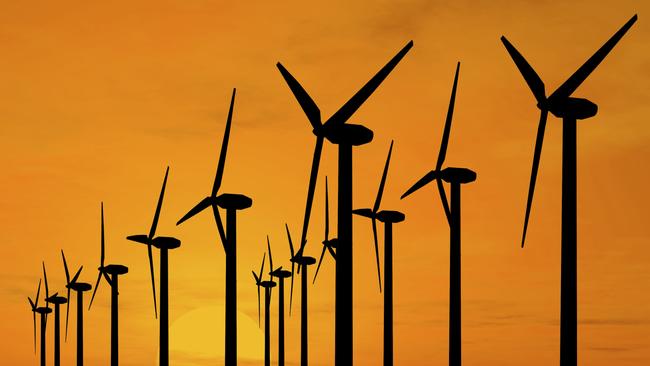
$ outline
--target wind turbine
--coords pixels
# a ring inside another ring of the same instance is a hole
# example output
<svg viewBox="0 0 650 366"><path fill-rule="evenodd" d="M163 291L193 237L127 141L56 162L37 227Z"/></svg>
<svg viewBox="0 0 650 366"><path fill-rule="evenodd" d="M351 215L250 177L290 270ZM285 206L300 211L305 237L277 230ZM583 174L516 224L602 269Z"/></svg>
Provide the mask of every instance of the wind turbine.
<svg viewBox="0 0 650 366"><path fill-rule="evenodd" d="M603 60L637 20L636 13L592 56L572 75L547 98L544 83L527 61L503 35L500 39L534 95L541 113L536 140L521 245L524 245L541 153L548 111L563 121L562 160L562 206L561 249L561 283L560 366L577 365L577 181L576 172L577 168L576 145L577 134L576 121L596 116L597 105L586 99L570 97L575 91Z"/></svg>
<svg viewBox="0 0 650 366"><path fill-rule="evenodd" d="M46 296L45 301L54 305L54 318L55 316L54 325L54 366L60 366L60 305L67 303L67 298L60 296L56 293L51 296L49 296L48 284L47 279L45 265L43 261L43 271L46 290Z"/></svg>
<svg viewBox="0 0 650 366"><path fill-rule="evenodd" d="M325 189L325 229L324 240L322 241L323 247L318 263L315 275L312 283L315 284L316 279L326 251L328 251L333 259L336 260L336 254L335 250L338 239L335 238L329 239L329 206L328 189L327 178L326 176Z"/></svg>
<svg viewBox="0 0 650 366"><path fill-rule="evenodd" d="M384 267L385 271L384 296L384 347L383 360L384 365L392 366L394 361L393 344L393 251L392 247L393 241L393 224L401 222L405 219L405 215L398 211L385 210L379 211L381 201L385 184L393 146L392 140L391 143L374 205L372 209L368 208L354 210L353 213L362 216L370 218L372 222L373 233L375 245L375 253L377 258L378 272L379 270L379 263L376 220L384 223ZM380 281L380 292L381 290L381 279Z"/></svg>
<svg viewBox="0 0 650 366"><path fill-rule="evenodd" d="M153 271L152 246L160 250L160 298L159 361L161 366L169 366L169 310L168 273L168 251L180 247L181 243L177 238L161 236L155 237L155 233L159 218L169 171L169 167L167 167L149 234L144 234L128 236L127 239L134 242L147 245L152 283L154 303L154 308L156 315L156 297L154 276Z"/></svg>
<svg viewBox="0 0 650 366"><path fill-rule="evenodd" d="M278 366L284 366L285 362L285 337L284 314L284 282L285 278L292 277L293 273L280 267L276 268L273 268L272 255L269 238L267 234L267 246L269 254L269 261L270 267L269 276L278 278L279 288L278 300L279 302L278 307L279 311L278 318Z"/></svg>
<svg viewBox="0 0 650 366"><path fill-rule="evenodd" d="M303 250L306 239L309 219L318 172L320 157L324 139L326 138L332 143L339 146L339 155L338 224L339 244L336 276L335 349L335 365L353 365L353 293L352 288L353 278L352 263L352 147L369 143L373 137L372 131L362 125L346 124L348 120L376 89L412 47L414 42L410 41L367 83L335 113L323 124L319 108L305 90L289 72L280 63L276 65L313 126L313 133L317 136L310 176L307 200L299 253Z"/></svg>
<svg viewBox="0 0 650 366"><path fill-rule="evenodd" d="M226 281L225 338L225 366L235 366L237 362L237 316L236 259L237 248L236 221L237 211L251 207L253 199L241 194L231 194L225 193L217 196L221 183L224 170L231 124L236 89L233 89L231 101L223 140L216 174L211 195L205 198L194 207L176 223L178 225L207 208L212 207L219 234L226 256ZM218 207L226 209L226 231L224 229Z"/></svg>
<svg viewBox="0 0 650 366"><path fill-rule="evenodd" d="M259 315L259 305L260 287L263 287L265 290L265 359L264 366L270 366L270 315L271 293L272 288L276 286L276 283L271 280L267 281L262 281L263 277L263 273L265 255L264 255L261 267L259 277L253 270L253 274L258 291L258 317Z"/></svg>
<svg viewBox="0 0 650 366"><path fill-rule="evenodd" d="M119 362L119 344L118 309L119 311L118 297L119 293L118 288L118 282L119 276L128 273L128 267L118 264L111 264L105 265L105 245L104 222L104 218L103 201L101 204L101 229L100 264L98 268L98 275L89 306L90 310L101 279L104 278L111 288L111 366L118 366Z"/></svg>
<svg viewBox="0 0 650 366"><path fill-rule="evenodd" d="M429 172L402 195L402 199L434 180L436 181L443 206L450 228L450 301L449 324L449 366L461 366L461 263L460 259L461 235L461 206L460 202L461 192L461 184L466 184L475 181L476 173L470 169L450 167L442 169L446 155L455 101L460 63L458 63L456 69L452 91L444 129L442 142L435 169ZM447 200L443 181L450 183L451 187L451 208Z"/></svg>
<svg viewBox="0 0 650 366"><path fill-rule="evenodd" d="M300 366L308 366L308 286L308 266L315 264L316 262L315 258L308 256L304 256L304 245L303 250L295 254L288 226L285 222L285 227L290 248L292 267L292 280L290 302L290 310L293 290L293 276L295 263L296 265L297 263L299 272L302 267L301 282L301 347Z"/></svg>
<svg viewBox="0 0 650 366"><path fill-rule="evenodd" d="M84 337L83 332L83 292L91 290L92 286L91 284L77 281L80 274L84 266L80 266L80 267L71 280L67 264L63 250L61 251L66 277L66 287L68 290L67 296L68 300L66 310L66 339L67 341L68 320L69 316L70 294L71 290L76 292L77 296L77 345L76 364L79 366L83 366L84 361L83 360Z"/></svg>
<svg viewBox="0 0 650 366"><path fill-rule="evenodd" d="M45 366L46 362L46 334L47 314L51 313L52 309L49 308L49 304L45 307L39 307L38 304L40 292L41 284L41 280L39 280L39 283L36 296L35 301L28 297L29 302L33 313L34 329L34 341L35 353L36 351L36 314L40 314L40 365ZM46 298L48 294L46 287Z"/></svg>

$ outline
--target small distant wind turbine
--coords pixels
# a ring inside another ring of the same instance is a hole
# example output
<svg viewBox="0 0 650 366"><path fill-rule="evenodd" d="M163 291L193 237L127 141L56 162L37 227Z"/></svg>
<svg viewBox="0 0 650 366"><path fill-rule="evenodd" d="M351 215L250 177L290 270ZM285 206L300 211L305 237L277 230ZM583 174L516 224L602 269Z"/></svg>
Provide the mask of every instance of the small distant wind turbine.
<svg viewBox="0 0 650 366"><path fill-rule="evenodd" d="M384 286L384 343L383 364L387 366L392 366L394 357L393 348L393 254L392 245L393 241L392 228L394 223L399 223L405 219L405 215L397 211L385 210L379 211L381 201L385 184L393 146L392 140L388 154L375 203L372 209L369 208L354 210L353 213L366 217L371 218L377 259L378 270L379 272L379 265L376 220L384 223L385 232L384 241L384 273L385 279ZM381 279L380 281L380 292L381 290Z"/></svg>
<svg viewBox="0 0 650 366"><path fill-rule="evenodd" d="M36 314L40 314L40 365L45 366L46 362L46 333L47 315L53 311L49 308L49 304L45 307L39 307L38 305L41 285L41 281L39 278L39 283L36 296L35 301L28 297L29 302L33 313L34 329L34 341L35 353L36 351ZM48 296L46 288L46 298Z"/></svg>
<svg viewBox="0 0 650 366"><path fill-rule="evenodd" d="M56 293L51 296L49 296L48 284L47 279L45 265L43 261L43 271L46 290L46 296L45 301L48 303L54 304L54 318L55 316L54 325L54 366L60 366L60 305L67 303L67 298L60 296Z"/></svg>
<svg viewBox="0 0 650 366"><path fill-rule="evenodd" d="M460 63L458 63L456 69L450 102L445 123L442 141L435 169L428 173L403 194L401 198L404 198L432 181L436 180L444 209L450 228L450 302L449 325L449 366L461 366L461 360L461 241L461 207L460 203L461 185L475 181L476 173L469 169L452 167L442 168L446 155L454 108ZM450 183L451 187L451 208L447 200L443 181Z"/></svg>
<svg viewBox="0 0 650 366"><path fill-rule="evenodd" d="M156 297L154 275L153 271L152 246L160 250L160 299L159 358L160 366L169 366L169 317L168 266L168 251L180 247L181 243L178 239L171 237L167 237L161 236L155 237L156 230L159 218L169 171L169 167L167 167L149 234L144 234L128 236L127 239L134 242L147 245L148 249L148 256L152 281L154 304L154 310L157 316L156 307Z"/></svg>
<svg viewBox="0 0 650 366"><path fill-rule="evenodd" d="M226 256L226 291L225 328L225 366L237 366L237 320L236 255L237 251L236 218L237 211L251 207L252 199L244 195L226 193L216 196L220 188L224 170L233 111L236 89L233 91L216 174L211 195L202 200L177 222L177 226L202 211L210 207L212 208L218 231ZM224 229L218 207L226 209L226 231Z"/></svg>
<svg viewBox="0 0 650 366"><path fill-rule="evenodd" d="M263 277L263 273L265 255L264 255L261 268L260 269L260 273L259 277L253 270L253 274L258 290L258 314L259 312L259 288L262 287L265 289L265 359L264 366L270 366L271 361L270 356L270 315L271 293L272 288L276 286L276 283L271 280L267 281L262 281Z"/></svg>
<svg viewBox="0 0 650 366"><path fill-rule="evenodd" d="M299 253L306 242L306 237L323 142L325 138L339 147L339 155L338 223L339 244L336 277L335 346L335 365L353 365L353 296L352 285L353 281L352 236L352 147L369 143L373 137L372 131L363 126L346 123L357 110L364 103L407 53L414 43L410 41L367 83L334 114L326 122L322 124L320 109L306 91L290 73L278 62L277 67L304 111L312 126L316 141L309 182L308 193Z"/></svg>
<svg viewBox="0 0 650 366"><path fill-rule="evenodd" d="M89 306L91 308L96 292L102 278L106 281L111 288L111 366L118 366L119 362L119 338L118 309L119 311L118 297L119 293L118 288L118 280L119 276L128 273L128 267L118 264L111 264L105 265L105 245L104 222L104 218L103 201L101 204L101 234L100 265L98 269L99 274L95 285Z"/></svg>
<svg viewBox="0 0 650 366"><path fill-rule="evenodd" d="M272 255L269 238L267 234L267 244L269 255L269 263L270 267L269 276L278 278L279 287L278 302L278 355L278 366L284 366L285 362L285 339L284 294L284 282L285 278L292 277L293 273L280 267L276 268L273 268Z"/></svg>
<svg viewBox="0 0 650 366"><path fill-rule="evenodd" d="M66 315L66 341L67 339L68 322L70 299L70 290L75 291L77 295L77 355L76 353L77 361L77 366L83 366L84 361L83 360L84 337L83 332L83 292L91 290L92 286L91 284L77 281L84 266L80 266L80 267L71 280L67 264L63 250L61 251L66 277L66 288L68 289Z"/></svg>
<svg viewBox="0 0 650 366"><path fill-rule="evenodd" d="M561 283L560 366L572 366L577 364L577 179L576 175L577 165L577 148L576 144L577 134L576 121L596 116L598 106L587 99L570 97L603 60L637 20L636 13L591 57L572 75L547 98L544 83L528 62L506 38L502 36L501 40L532 92L537 102L537 106L540 110L540 117L534 151L521 246L524 246L542 148L546 122L549 110L555 116L563 119L562 165L562 209L561 242Z"/></svg>
<svg viewBox="0 0 650 366"><path fill-rule="evenodd" d="M336 254L335 250L338 239L335 238L329 239L329 206L328 189L327 178L326 176L325 189L325 229L324 240L322 241L323 247L320 257L318 261L318 265L314 276L313 283L315 283L321 265L326 251L328 251L334 260L336 260Z"/></svg>

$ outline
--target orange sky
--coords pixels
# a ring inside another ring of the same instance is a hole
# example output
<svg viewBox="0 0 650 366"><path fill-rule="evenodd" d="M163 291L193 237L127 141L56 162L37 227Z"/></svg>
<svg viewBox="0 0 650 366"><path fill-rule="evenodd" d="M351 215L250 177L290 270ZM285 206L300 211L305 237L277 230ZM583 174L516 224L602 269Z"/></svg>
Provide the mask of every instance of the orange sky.
<svg viewBox="0 0 650 366"><path fill-rule="evenodd" d="M0 165L2 169L0 205L0 306L6 315L1 325L3 364L28 365L39 362L33 353L31 314L25 297L34 295L43 259L49 267L50 290L64 292L64 276L59 250L65 249L70 266L85 265L80 279L94 283L99 256L99 203L106 202L107 260L131 268L120 284L121 365L155 365L157 354L157 322L153 316L146 249L126 241L124 236L148 231L165 167L171 166L158 234L180 237L183 246L169 255L173 365L221 364L223 328L209 331L201 319L208 313L221 322L224 290L224 255L212 217L205 213L177 228L174 223L211 189L232 86L238 88L228 159L222 189L252 196L254 206L239 216L238 286L239 310L250 326L240 331L240 347L260 356L262 334L253 325L257 318L256 290L249 271L258 267L268 233L274 246L274 262L289 264L284 222L299 236L314 138L309 124L274 65L280 60L309 91L326 119L411 38L415 47L351 120L374 130L374 142L355 151L354 206L366 207L373 202L390 139L395 145L382 208L403 210L408 219L395 227L395 363L442 365L447 364L448 266L448 229L436 191L428 188L401 202L398 196L435 164L456 61L462 61L457 101L447 163L475 169L479 179L463 189L462 237L463 361L467 366L552 365L559 360L559 310L561 131L557 118L549 119L526 249L518 248L538 114L533 97L498 39L503 33L514 43L543 78L550 93L636 12L640 20L575 94L599 104L598 116L578 123L578 192L579 364L638 366L650 362L650 251L646 209L650 201L644 190L649 174L650 31L644 18L650 5L636 1L565 2L439 1L312 2L114 1L103 3L64 0L7 2L0 13ZM378 293L369 221L354 219L355 360L358 365L377 365L381 359L382 296ZM334 263L326 259L316 286L310 287L311 365L332 364ZM108 361L109 293L103 283L91 312L86 312L86 363L99 365ZM336 196L336 149L326 143L318 183L307 252L317 257L323 230L323 177L330 176L331 198ZM296 363L299 356L299 311L287 323L287 361ZM63 349L64 364L74 361L74 331ZM214 345L201 356L190 344Z"/></svg>

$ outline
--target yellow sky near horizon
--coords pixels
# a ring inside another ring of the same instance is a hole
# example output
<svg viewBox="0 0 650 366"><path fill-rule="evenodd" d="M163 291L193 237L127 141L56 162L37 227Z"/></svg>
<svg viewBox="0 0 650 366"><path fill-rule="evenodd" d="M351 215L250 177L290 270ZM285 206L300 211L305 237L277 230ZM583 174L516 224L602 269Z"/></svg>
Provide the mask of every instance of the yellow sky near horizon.
<svg viewBox="0 0 650 366"><path fill-rule="evenodd" d="M274 65L279 61L303 84L327 118L412 38L415 46L349 122L362 123L374 131L374 142L355 150L354 208L373 204L388 145L395 142L382 208L404 211L407 221L395 226L395 364L447 364L448 271L448 229L437 193L430 187L402 201L398 197L435 164L456 61L461 61L458 95L446 164L471 168L479 174L476 182L463 187L462 210L463 362L467 365L545 365L559 360L559 310L561 131L557 118L549 118L526 248L519 247L538 113L533 97L498 38L505 34L536 69L551 93L635 12L640 20L575 94L598 103L599 114L578 126L578 236L579 364L638 366L650 362L650 257L646 186L650 153L650 86L650 31L644 18L650 5L635 1L492 1L236 2L196 0L86 2L68 0L8 2L0 13L0 164L3 168L0 201L0 305L9 319L0 323L4 364L27 365L39 362L33 352L31 315L26 297L35 295L42 259L47 263L51 291L64 291L65 280L59 250L65 250L70 267L85 266L80 279L94 283L99 256L99 204L106 203L107 261L125 264L130 270L120 283L121 365L155 365L159 329L153 315L146 250L125 240L126 235L148 232L166 165L171 169L158 234L179 237L183 245L170 254L171 324L172 343L177 365L218 364L223 328L211 330L190 314L205 314L224 304L224 256L211 215L201 214L177 228L176 221L211 190L232 87L238 89L223 190L252 196L254 206L238 215L238 309L244 319L257 321L256 289L249 271L257 269L270 234L275 263L289 264L283 223L288 222L295 240L299 237L314 141L308 121ZM381 362L382 296L378 291L370 222L354 218L355 359L358 366ZM333 363L334 265L327 257L315 286L310 286L310 362L316 366ZM323 233L323 177L329 179L332 232L336 234L336 148L325 143L309 234L308 254L318 257ZM104 282L86 319L86 364L106 363L109 355L109 294ZM299 313L297 305L287 324L287 362L299 361ZM190 344L214 338L214 354L188 355L178 337ZM71 313L69 339L62 350L64 363L74 362L74 317ZM252 328L241 346L260 345L262 333ZM219 328L220 314L204 322ZM295 287L294 306L300 302L299 286Z"/></svg>

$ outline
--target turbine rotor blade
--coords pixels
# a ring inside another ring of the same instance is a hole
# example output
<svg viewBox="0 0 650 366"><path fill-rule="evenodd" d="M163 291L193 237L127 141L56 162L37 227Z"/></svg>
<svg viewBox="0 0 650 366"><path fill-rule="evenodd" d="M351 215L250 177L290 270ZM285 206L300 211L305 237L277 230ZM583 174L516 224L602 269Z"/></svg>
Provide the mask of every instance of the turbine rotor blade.
<svg viewBox="0 0 650 366"><path fill-rule="evenodd" d="M221 148L218 164L217 170L215 178L211 195L215 197L220 187L224 171L230 132L236 92L236 88L233 88L233 92L232 95L228 114L227 121Z"/></svg>
<svg viewBox="0 0 650 366"><path fill-rule="evenodd" d="M151 279L153 294L153 298L155 317L157 320L157 309L156 288L155 283L154 268L152 254L152 247L150 243L147 247L148 251L149 268L150 268Z"/></svg>
<svg viewBox="0 0 650 366"><path fill-rule="evenodd" d="M315 188L317 180L320 160L324 139L323 135L318 135L317 138L314 153L310 175L306 205L300 244L300 248L297 252L302 254L303 247L306 242L306 238L309 224L311 210L313 202ZM297 271L300 272L300 266Z"/></svg>
<svg viewBox="0 0 650 366"><path fill-rule="evenodd" d="M360 209L356 209L352 211L352 213L357 215L373 219L375 216L375 214L372 209L368 208L364 208Z"/></svg>
<svg viewBox="0 0 650 366"><path fill-rule="evenodd" d="M214 204L213 199L213 197L206 197L195 206L182 217L176 224L176 225L180 225L181 224L185 221L194 216L208 207L209 207Z"/></svg>
<svg viewBox="0 0 650 366"><path fill-rule="evenodd" d="M531 209L535 186L541 155L546 122L548 113L546 110L541 110L540 119L537 132L531 176L528 193L526 211L521 246L524 246L528 223Z"/></svg>
<svg viewBox="0 0 650 366"><path fill-rule="evenodd" d="M44 279L46 294L46 299L50 297L49 295L49 291L47 278L45 266L44 261L42 264L43 269Z"/></svg>
<svg viewBox="0 0 650 366"><path fill-rule="evenodd" d="M401 196L401 199L403 199L424 186L432 181L437 178L439 172L434 170L432 170L424 176L419 180Z"/></svg>
<svg viewBox="0 0 650 366"><path fill-rule="evenodd" d="M381 69L353 96L335 113L325 122L324 127L331 127L343 124L351 117L379 86L401 60L413 46L413 41L409 41L385 66Z"/></svg>
<svg viewBox="0 0 650 366"><path fill-rule="evenodd" d="M378 240L377 229L376 220L373 216L372 221L372 225L374 241L376 258L376 261L378 273L378 277L380 293L382 292L381 272L380 267L379 253L378 246Z"/></svg>
<svg viewBox="0 0 650 366"><path fill-rule="evenodd" d="M315 131L320 131L322 126L321 119L321 112L316 104L306 91L281 63L278 62L276 65L288 85L290 89L306 115L310 123Z"/></svg>
<svg viewBox="0 0 650 366"><path fill-rule="evenodd" d="M446 217L449 224L451 224L451 213L449 205L444 187L443 183L441 179L437 179L437 182L436 180L438 190Z"/></svg>
<svg viewBox="0 0 650 366"><path fill-rule="evenodd" d="M228 252L228 241L217 205L213 204L212 206L214 218L217 225L218 233L225 251Z"/></svg>
<svg viewBox="0 0 650 366"><path fill-rule="evenodd" d="M539 76L532 67L513 45L502 35L501 40L512 59L528 85L538 103L544 104L547 99L545 93L545 87L543 82Z"/></svg>
<svg viewBox="0 0 650 366"><path fill-rule="evenodd" d="M548 100L562 100L571 96L571 95L598 66L637 20L637 15L635 14L598 50L568 79L549 96Z"/></svg>
<svg viewBox="0 0 650 366"><path fill-rule="evenodd" d="M326 241L327 240L329 239L329 207L328 186L328 179L326 175L325 188L325 231L324 236Z"/></svg>
<svg viewBox="0 0 650 366"><path fill-rule="evenodd" d="M67 290L67 294L66 311L66 321L65 334L64 341L67 342L68 326L69 313L70 297L70 289L68 286Z"/></svg>
<svg viewBox="0 0 650 366"><path fill-rule="evenodd" d="M105 242L104 221L104 216L103 201L101 204L101 243L100 266L104 268L105 252Z"/></svg>
<svg viewBox="0 0 650 366"><path fill-rule="evenodd" d="M275 269L273 266L272 258L272 254L270 244L269 236L267 234L267 247L269 255L269 261L270 269L269 273L273 272Z"/></svg>
<svg viewBox="0 0 650 366"><path fill-rule="evenodd" d="M318 264L317 269L315 273L314 278L312 284L315 284L316 279L319 272L320 267L325 253L325 251L327 247L324 244L323 248Z"/></svg>
<svg viewBox="0 0 650 366"><path fill-rule="evenodd" d="M70 284L70 277L68 269L67 264L63 250L61 250L61 252L63 260L64 267L66 278L66 283L69 284Z"/></svg>
<svg viewBox="0 0 650 366"><path fill-rule="evenodd" d="M83 268L83 266L81 266L78 271L77 271L73 277L71 282L69 283L76 283L77 280Z"/></svg>
<svg viewBox="0 0 650 366"><path fill-rule="evenodd" d="M168 166L165 174L161 190L157 204L152 224L150 230L149 235L149 239L153 239L157 226L163 201L166 186L169 170L169 166Z"/></svg>
<svg viewBox="0 0 650 366"><path fill-rule="evenodd" d="M376 199L372 211L375 213L377 213L379 209L384 189L387 175L391 157L393 145L392 139L391 142L388 154L382 175Z"/></svg>
<svg viewBox="0 0 650 366"><path fill-rule="evenodd" d="M90 310L94 300L97 290L98 286L99 286L102 275L102 270L100 270L98 274L97 280L95 285L94 288L90 303L89 304L88 310Z"/></svg>
<svg viewBox="0 0 650 366"><path fill-rule="evenodd" d="M35 299L35 303L34 307L38 307L39 298L41 285L41 279L39 279L39 284L37 290L37 294Z"/></svg>
<svg viewBox="0 0 650 366"><path fill-rule="evenodd" d="M443 136L436 166L436 170L440 171L444 162L446 155L450 133L452 122L456 96L460 62L458 62L457 65L448 109L444 129Z"/></svg>

